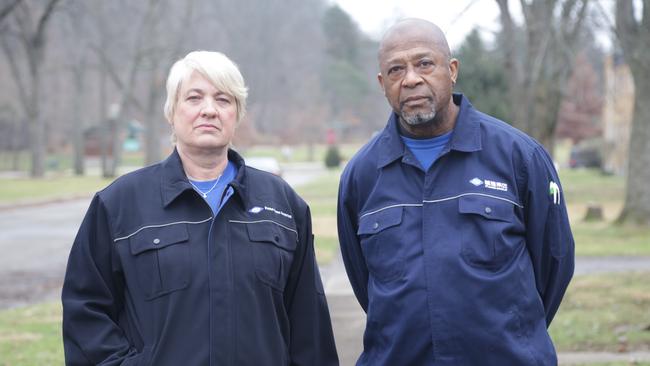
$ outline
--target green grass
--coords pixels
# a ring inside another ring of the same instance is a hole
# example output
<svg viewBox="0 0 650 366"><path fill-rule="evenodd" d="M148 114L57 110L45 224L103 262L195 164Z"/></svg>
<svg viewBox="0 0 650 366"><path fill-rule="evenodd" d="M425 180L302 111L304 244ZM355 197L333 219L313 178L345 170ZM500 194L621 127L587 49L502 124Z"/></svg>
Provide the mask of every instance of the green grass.
<svg viewBox="0 0 650 366"><path fill-rule="evenodd" d="M315 181L295 188L297 191L309 205L312 213L313 230L315 237L315 246L317 258L320 265L325 265L331 261L337 253L339 249L336 226L336 212L338 183L341 170L337 169L329 170Z"/></svg>
<svg viewBox="0 0 650 366"><path fill-rule="evenodd" d="M574 170L566 169L560 172L562 184L570 216L573 235L576 243L576 254L587 256L641 255L650 256L650 227L639 227L624 225L618 225L614 223L621 209L624 196L625 183L623 177L601 174L598 170L580 169ZM599 222L585 221L584 217L588 206L593 204L600 205L603 209L605 219Z"/></svg>
<svg viewBox="0 0 650 366"><path fill-rule="evenodd" d="M601 222L597 223L574 220L572 227L576 248L577 255L582 256L650 256L650 227L621 226L606 222Z"/></svg>
<svg viewBox="0 0 650 366"><path fill-rule="evenodd" d="M566 202L585 203L591 202L598 203L605 203L615 201L621 201L624 197L625 182L623 177L611 175L605 175L594 169L564 169L560 171L560 177L566 200Z"/></svg>
<svg viewBox="0 0 650 366"><path fill-rule="evenodd" d="M56 199L93 193L109 184L112 179L104 179L99 177L87 176L81 177L61 176L38 179L0 179L0 204L9 204L21 202L30 202Z"/></svg>
<svg viewBox="0 0 650 366"><path fill-rule="evenodd" d="M2 311L0 315L0 366L63 365L63 351L61 333L61 307L59 303L47 303L28 307Z"/></svg>
<svg viewBox="0 0 650 366"><path fill-rule="evenodd" d="M649 272L633 272L633 273L581 276L574 278L558 312L550 327L550 332L558 351L582 351L589 350L617 352L650 349L650 291L648 291Z"/></svg>

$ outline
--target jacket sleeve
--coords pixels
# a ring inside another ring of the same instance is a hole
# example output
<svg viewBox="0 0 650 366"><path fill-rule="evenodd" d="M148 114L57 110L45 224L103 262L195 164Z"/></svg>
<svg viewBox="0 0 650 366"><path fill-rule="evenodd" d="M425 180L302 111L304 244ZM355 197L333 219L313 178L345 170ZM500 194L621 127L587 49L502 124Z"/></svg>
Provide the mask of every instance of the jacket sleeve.
<svg viewBox="0 0 650 366"><path fill-rule="evenodd" d="M358 212L350 206L352 201L350 196L353 186L349 183L348 174L344 173L341 178L338 195L337 218L338 234L342 257L351 286L358 301L364 311L367 312L368 302L368 281L369 275L366 262L362 252L360 243L357 234L358 223L357 218Z"/></svg>
<svg viewBox="0 0 650 366"><path fill-rule="evenodd" d="M308 366L334 366L339 364L331 323L330 315L319 271L315 258L314 243L312 231L310 209L304 204L305 208L301 214L301 223L298 228L299 240L285 292L284 299L290 322L290 365L295 366L301 365Z"/></svg>
<svg viewBox="0 0 650 366"><path fill-rule="evenodd" d="M527 246L529 251L534 269L537 289L544 304L547 326L549 326L558 308L572 277L574 269L574 242L571 231L565 203L565 199L556 170L548 153L540 146L533 152L526 167L527 183L524 204L525 209Z"/></svg>
<svg viewBox="0 0 650 366"><path fill-rule="evenodd" d="M126 338L122 330L117 323L118 315L121 308L123 283L114 274L112 262L112 244L107 214L97 194L92 201L75 239L69 257L62 292L63 316L63 339L66 365L72 366L91 365L137 365L139 354Z"/></svg>

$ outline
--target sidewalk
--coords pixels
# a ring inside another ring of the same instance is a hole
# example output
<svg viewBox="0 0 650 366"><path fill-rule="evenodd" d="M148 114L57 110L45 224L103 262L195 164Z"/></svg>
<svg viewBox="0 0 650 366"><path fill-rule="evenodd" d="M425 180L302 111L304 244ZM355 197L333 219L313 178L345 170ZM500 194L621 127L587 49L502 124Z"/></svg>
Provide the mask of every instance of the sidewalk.
<svg viewBox="0 0 650 366"><path fill-rule="evenodd" d="M362 342L365 325L365 314L360 307L354 296L345 272L341 257L337 256L329 266L321 267L321 274L330 310L336 343L341 366L353 366L362 350ZM596 365L615 362L627 362L631 364L638 362L650 362L650 352L611 353L605 352L567 352L569 353L558 353L559 365ZM579 257L576 262L576 275L581 275L602 272L618 272L626 270L650 270L650 258L635 258L631 262L629 257L595 258L587 258Z"/></svg>

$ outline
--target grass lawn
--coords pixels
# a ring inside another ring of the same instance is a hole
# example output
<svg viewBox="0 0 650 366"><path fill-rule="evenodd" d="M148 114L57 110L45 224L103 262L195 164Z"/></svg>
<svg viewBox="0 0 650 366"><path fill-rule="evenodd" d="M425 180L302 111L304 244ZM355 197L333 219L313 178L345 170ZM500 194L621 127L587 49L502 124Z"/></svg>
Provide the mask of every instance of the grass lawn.
<svg viewBox="0 0 650 366"><path fill-rule="evenodd" d="M113 179L106 179L95 176L85 176L81 177L71 176L53 176L41 179L0 179L0 204L9 204L23 202L34 202L52 199L59 199L87 194L91 194L108 185Z"/></svg>
<svg viewBox="0 0 650 366"><path fill-rule="evenodd" d="M558 351L576 351L593 350L619 352L650 349L650 293L648 284L649 272L634 272L621 274L604 274L575 277L572 282L557 314L550 327L550 332Z"/></svg>
<svg viewBox="0 0 650 366"><path fill-rule="evenodd" d="M330 262L338 252L339 247L336 227L336 200L338 188L338 183L341 170L336 168L335 170L329 170L321 177L315 181L302 186L297 187L297 191L310 206L312 217L312 223L315 240L315 246L317 258L320 265L324 265Z"/></svg>
<svg viewBox="0 0 650 366"><path fill-rule="evenodd" d="M575 170L566 169L559 171L576 244L576 255L595 256L620 255L642 255L646 256L650 255L650 227L645 228L613 224L621 210L624 197L624 179L618 176L604 175L595 170L579 169ZM603 208L604 220L599 222L585 221L584 218L588 205L599 205Z"/></svg>
<svg viewBox="0 0 650 366"><path fill-rule="evenodd" d="M61 334L61 307L59 303L47 303L28 307L2 311L0 313L0 366L62 365L63 365L63 350Z"/></svg>

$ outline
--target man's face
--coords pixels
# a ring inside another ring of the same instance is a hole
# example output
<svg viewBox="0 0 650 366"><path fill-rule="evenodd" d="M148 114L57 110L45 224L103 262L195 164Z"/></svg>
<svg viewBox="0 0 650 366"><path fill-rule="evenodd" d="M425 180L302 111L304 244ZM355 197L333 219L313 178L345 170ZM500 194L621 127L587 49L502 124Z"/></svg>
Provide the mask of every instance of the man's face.
<svg viewBox="0 0 650 366"><path fill-rule="evenodd" d="M439 124L444 122L441 113L445 111L450 103L453 84L456 78L457 66L457 60L448 60L448 54L425 34L420 34L416 32L405 34L387 42L380 56L380 73L378 77L381 86L389 103L393 109L400 117L401 123L411 127L429 124Z"/></svg>
<svg viewBox="0 0 650 366"><path fill-rule="evenodd" d="M237 119L237 105L234 97L217 90L211 82L198 72L193 72L188 80L183 81L179 93L172 120L173 129L177 138L177 144L182 150L197 149L209 150L220 149L228 146L234 135Z"/></svg>

